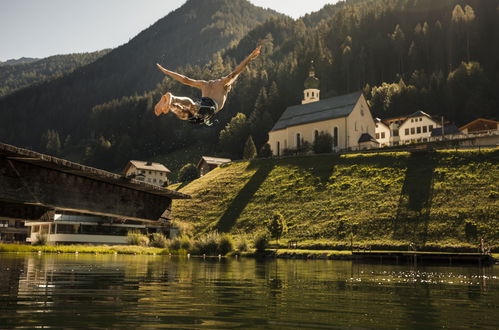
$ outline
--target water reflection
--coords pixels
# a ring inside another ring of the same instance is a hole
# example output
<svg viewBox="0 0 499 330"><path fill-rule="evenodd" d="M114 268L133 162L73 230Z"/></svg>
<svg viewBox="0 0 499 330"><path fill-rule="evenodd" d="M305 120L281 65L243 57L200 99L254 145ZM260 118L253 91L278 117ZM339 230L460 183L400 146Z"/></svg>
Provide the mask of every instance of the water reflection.
<svg viewBox="0 0 499 330"><path fill-rule="evenodd" d="M118 328L129 327L216 328L258 327L273 328L347 328L398 328L473 327L492 328L498 324L499 272L497 268L457 267L416 267L404 265L384 265L362 264L343 261L265 260L243 259L192 259L157 256L134 256L1 254L0 259L0 328L30 327L73 327Z"/></svg>

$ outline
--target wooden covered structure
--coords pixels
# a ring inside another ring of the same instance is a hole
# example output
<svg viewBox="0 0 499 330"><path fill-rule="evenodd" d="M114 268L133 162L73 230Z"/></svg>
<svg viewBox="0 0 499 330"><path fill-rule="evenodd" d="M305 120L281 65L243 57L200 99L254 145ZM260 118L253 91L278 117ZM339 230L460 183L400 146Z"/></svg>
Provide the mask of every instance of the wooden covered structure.
<svg viewBox="0 0 499 330"><path fill-rule="evenodd" d="M7 219L34 220L50 219L53 211L58 210L143 221L156 221L170 218L172 199L187 199L191 196L112 173L36 152L6 144L0 143L0 218Z"/></svg>

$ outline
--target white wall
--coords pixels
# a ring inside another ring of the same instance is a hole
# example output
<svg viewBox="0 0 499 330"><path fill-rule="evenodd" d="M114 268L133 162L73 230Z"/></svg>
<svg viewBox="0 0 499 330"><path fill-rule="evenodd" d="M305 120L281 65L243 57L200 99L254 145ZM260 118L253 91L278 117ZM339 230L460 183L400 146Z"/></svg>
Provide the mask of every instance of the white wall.
<svg viewBox="0 0 499 330"><path fill-rule="evenodd" d="M347 143L346 147L356 151L359 147L359 139L362 134L366 133L370 134L371 137L375 138L375 123L371 113L368 105L363 95L361 95L354 108L350 114L347 119L348 126L347 139Z"/></svg>
<svg viewBox="0 0 499 330"><path fill-rule="evenodd" d="M159 171L151 170L142 170L145 172L141 173L144 175L144 182L161 186L167 179L167 174L168 173ZM138 175L142 172L133 165L131 165L127 172L126 171L125 175L128 176L132 174Z"/></svg>
<svg viewBox="0 0 499 330"><path fill-rule="evenodd" d="M374 138L380 143L380 147L389 146L390 144L390 138L391 134L390 130L384 123L380 123L376 122L375 125L375 134Z"/></svg>
<svg viewBox="0 0 499 330"><path fill-rule="evenodd" d="M430 126L434 128L442 127L438 123L431 119L426 116L415 117L407 118L405 122L401 124L399 129L400 141L401 144L406 144L416 142L424 142L428 141L431 135L431 131ZM426 131L424 130L426 126Z"/></svg>

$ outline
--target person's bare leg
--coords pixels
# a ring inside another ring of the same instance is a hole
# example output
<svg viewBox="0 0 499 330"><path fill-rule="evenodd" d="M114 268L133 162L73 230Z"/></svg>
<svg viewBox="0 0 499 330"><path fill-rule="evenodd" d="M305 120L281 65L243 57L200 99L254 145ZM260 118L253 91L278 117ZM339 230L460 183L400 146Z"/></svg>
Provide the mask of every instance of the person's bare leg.
<svg viewBox="0 0 499 330"><path fill-rule="evenodd" d="M158 116L162 113L167 114L170 108L171 104L171 99L173 96L172 94L168 92L162 96L160 100L155 107L155 112L156 116Z"/></svg>
<svg viewBox="0 0 499 330"><path fill-rule="evenodd" d="M186 120L190 118L191 116L191 112L187 110L186 111L183 107L179 107L178 104L172 104L170 107L170 111L175 114L178 118L182 120Z"/></svg>
<svg viewBox="0 0 499 330"><path fill-rule="evenodd" d="M175 96L168 92L164 95L162 97L155 107L155 113L158 117L162 113L167 114L170 110L174 113L181 119L183 119L185 113L195 115L198 109L198 105L191 99L187 97L179 97Z"/></svg>

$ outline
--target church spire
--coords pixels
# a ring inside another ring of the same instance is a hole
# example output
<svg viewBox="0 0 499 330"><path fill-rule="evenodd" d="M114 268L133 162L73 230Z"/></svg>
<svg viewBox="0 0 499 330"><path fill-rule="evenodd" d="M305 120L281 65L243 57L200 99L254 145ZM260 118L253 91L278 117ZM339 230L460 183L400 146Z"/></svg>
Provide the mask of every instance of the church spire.
<svg viewBox="0 0 499 330"><path fill-rule="evenodd" d="M319 87L320 83L319 79L315 76L315 69L313 60L312 59L309 71L309 75L306 79L304 83L304 97L302 101L302 104L310 103L319 101L320 99L320 92Z"/></svg>

